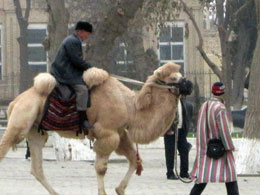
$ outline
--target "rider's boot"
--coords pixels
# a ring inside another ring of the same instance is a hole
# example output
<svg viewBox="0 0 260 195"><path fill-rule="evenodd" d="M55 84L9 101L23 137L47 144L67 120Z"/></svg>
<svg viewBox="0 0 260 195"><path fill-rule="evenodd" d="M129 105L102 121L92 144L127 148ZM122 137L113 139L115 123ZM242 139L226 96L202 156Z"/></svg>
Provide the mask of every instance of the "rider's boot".
<svg viewBox="0 0 260 195"><path fill-rule="evenodd" d="M94 128L93 125L90 124L87 118L86 111L78 111L79 115L80 124L81 128L92 129Z"/></svg>

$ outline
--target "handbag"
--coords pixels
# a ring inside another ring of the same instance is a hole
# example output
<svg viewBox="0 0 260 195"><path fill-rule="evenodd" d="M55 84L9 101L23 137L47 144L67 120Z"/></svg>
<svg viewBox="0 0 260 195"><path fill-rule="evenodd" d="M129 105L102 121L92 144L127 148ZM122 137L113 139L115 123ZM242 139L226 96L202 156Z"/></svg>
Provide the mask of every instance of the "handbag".
<svg viewBox="0 0 260 195"><path fill-rule="evenodd" d="M208 143L207 152L207 156L216 160L222 157L225 153L225 149L223 144L221 140L216 138L214 139L210 139Z"/></svg>
<svg viewBox="0 0 260 195"><path fill-rule="evenodd" d="M211 139L208 141L207 148L207 156L216 160L220 158L224 155L226 151L225 152L225 148L221 140L217 138L213 138L215 139ZM207 132L209 132L208 129L208 118L206 120L206 124ZM208 117L208 103L207 104L206 113L206 117Z"/></svg>

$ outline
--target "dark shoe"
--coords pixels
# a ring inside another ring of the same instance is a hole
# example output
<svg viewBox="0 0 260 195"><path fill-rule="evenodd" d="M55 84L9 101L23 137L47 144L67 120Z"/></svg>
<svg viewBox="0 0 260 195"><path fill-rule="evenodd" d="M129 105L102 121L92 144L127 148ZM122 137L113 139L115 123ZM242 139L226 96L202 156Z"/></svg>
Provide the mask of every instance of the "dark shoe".
<svg viewBox="0 0 260 195"><path fill-rule="evenodd" d="M191 176L187 173L182 173L181 172L180 177L183 178L191 179Z"/></svg>
<svg viewBox="0 0 260 195"><path fill-rule="evenodd" d="M178 180L178 176L177 178L175 175L174 175L167 176L167 179L170 180Z"/></svg>
<svg viewBox="0 0 260 195"><path fill-rule="evenodd" d="M28 141L26 139L26 144L27 148L25 156L25 159L28 159L30 156L30 150Z"/></svg>
<svg viewBox="0 0 260 195"><path fill-rule="evenodd" d="M27 152L25 156L25 159L28 159L30 157L30 153Z"/></svg>

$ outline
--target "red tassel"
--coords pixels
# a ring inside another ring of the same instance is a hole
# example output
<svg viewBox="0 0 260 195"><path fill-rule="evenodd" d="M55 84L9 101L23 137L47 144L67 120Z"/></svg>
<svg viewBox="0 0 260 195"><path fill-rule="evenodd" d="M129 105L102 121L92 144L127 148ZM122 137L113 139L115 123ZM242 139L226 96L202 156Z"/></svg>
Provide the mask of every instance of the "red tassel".
<svg viewBox="0 0 260 195"><path fill-rule="evenodd" d="M142 171L143 171L142 160L140 157L138 150L137 151L136 155L137 159L136 163L137 163L136 175L140 176Z"/></svg>

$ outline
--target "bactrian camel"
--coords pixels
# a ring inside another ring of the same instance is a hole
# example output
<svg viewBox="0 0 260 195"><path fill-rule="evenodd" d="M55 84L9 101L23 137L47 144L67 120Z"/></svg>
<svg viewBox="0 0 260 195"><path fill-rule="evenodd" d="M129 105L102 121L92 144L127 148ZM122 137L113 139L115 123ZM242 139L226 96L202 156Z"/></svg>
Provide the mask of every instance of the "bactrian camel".
<svg viewBox="0 0 260 195"><path fill-rule="evenodd" d="M104 178L107 169L107 165L110 154L114 151L119 155L123 155L129 160L129 168L126 174L116 189L117 194L123 195L131 177L135 171L137 158L133 142L143 144L147 144L153 141L166 132L174 119L177 107L177 102L179 97L177 88L164 88L160 86L179 82L182 76L179 72L179 65L168 63L155 70L153 75L149 77L139 93L135 93L105 71L97 68L91 68L84 72L83 79L92 90L91 95L91 107L86 111L90 122L94 125L93 136L95 137L94 148L96 155L95 166L97 178L99 195L105 195ZM0 160L4 158L10 147L13 147L27 137L31 152L31 173L46 189L51 194L58 194L51 186L45 178L42 167L42 149L48 137L47 133L42 134L38 132L38 126L41 120L43 113L43 108L47 97L54 88L56 84L55 78L48 73L42 73L35 77L34 86L18 96L10 104L8 110L8 123L7 128L0 142ZM67 131L59 132L60 135L68 138L83 139L84 135L76 136L75 132Z"/></svg>

